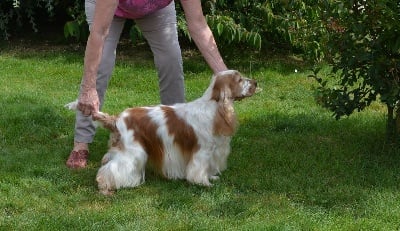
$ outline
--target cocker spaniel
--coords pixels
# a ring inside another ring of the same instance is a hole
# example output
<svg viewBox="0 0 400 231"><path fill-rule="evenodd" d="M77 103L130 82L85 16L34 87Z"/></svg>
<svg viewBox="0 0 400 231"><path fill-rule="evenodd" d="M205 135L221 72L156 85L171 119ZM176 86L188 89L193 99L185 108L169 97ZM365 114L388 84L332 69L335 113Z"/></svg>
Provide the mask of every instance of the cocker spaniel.
<svg viewBox="0 0 400 231"><path fill-rule="evenodd" d="M218 179L218 175L227 168L227 158L230 152L230 141L235 132L237 125L233 102L253 95L257 87L257 81L242 76L237 70L227 70L212 76L211 83L203 96L191 102L174 104L170 106L165 105L129 108L125 110L118 116L111 116L101 112L93 114L93 119L103 127L111 131L109 143L110 148L103 158L99 169L96 178L100 192L106 195L112 194L116 189L127 187L135 187L145 182L145 168L148 161L160 174L169 179L185 179L192 183L207 186L211 186L210 180ZM76 109L76 104L70 103L67 107Z"/></svg>

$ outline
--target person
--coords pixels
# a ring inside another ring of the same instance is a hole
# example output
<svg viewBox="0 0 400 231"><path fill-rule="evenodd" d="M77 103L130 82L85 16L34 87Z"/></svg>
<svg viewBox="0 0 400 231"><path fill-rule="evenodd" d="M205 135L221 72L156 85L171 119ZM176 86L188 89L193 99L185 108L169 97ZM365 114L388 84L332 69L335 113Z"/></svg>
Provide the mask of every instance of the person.
<svg viewBox="0 0 400 231"><path fill-rule="evenodd" d="M90 31L85 50L83 75L78 100L78 110L76 114L74 141L74 145L65 165L70 168L86 168L89 151L88 144L92 142L95 132L91 117L92 113L99 111L103 105L105 92L115 64L116 48L126 19L133 19L147 41L153 54L159 80L159 91L162 104L168 105L185 101L184 88L184 82L181 51L178 40L175 4L174 0L98 0L85 0L85 12ZM207 23L202 10L201 0L180 0L184 13L190 35L202 55L214 74L228 69L221 56L213 35Z"/></svg>

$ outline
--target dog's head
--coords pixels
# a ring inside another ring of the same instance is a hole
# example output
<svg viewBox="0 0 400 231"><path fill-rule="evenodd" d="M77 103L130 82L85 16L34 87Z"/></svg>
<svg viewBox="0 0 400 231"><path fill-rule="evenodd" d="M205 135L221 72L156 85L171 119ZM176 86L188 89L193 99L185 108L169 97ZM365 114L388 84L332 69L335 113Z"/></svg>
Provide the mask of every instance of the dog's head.
<svg viewBox="0 0 400 231"><path fill-rule="evenodd" d="M245 77L241 75L238 71L233 70L229 70L225 71L219 73L214 76L213 75L214 81L211 98L217 102L224 101L229 101L240 100L246 97L252 96L256 91L257 85L256 81Z"/></svg>
<svg viewBox="0 0 400 231"><path fill-rule="evenodd" d="M237 125L236 117L233 106L234 101L243 99L243 98L252 96L256 92L257 86L257 81L244 77L238 71L232 70L227 70L219 73L213 76L213 78L210 90L211 90L211 100L215 100L218 104L218 108L216 116L214 122L214 133L220 135L229 136L233 135L236 129L236 123Z"/></svg>

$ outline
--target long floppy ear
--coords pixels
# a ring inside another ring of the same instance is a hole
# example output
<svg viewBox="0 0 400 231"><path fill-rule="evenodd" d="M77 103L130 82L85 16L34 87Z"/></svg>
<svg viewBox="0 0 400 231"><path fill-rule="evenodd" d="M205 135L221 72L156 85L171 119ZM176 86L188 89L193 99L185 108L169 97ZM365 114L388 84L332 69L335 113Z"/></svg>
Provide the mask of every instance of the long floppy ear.
<svg viewBox="0 0 400 231"><path fill-rule="evenodd" d="M214 134L218 135L231 136L235 133L237 124L236 116L234 111L233 104L233 100L231 96L231 89L227 86L222 86L218 89L214 89L213 95L218 96L217 104L218 102L218 108L215 116L214 125Z"/></svg>

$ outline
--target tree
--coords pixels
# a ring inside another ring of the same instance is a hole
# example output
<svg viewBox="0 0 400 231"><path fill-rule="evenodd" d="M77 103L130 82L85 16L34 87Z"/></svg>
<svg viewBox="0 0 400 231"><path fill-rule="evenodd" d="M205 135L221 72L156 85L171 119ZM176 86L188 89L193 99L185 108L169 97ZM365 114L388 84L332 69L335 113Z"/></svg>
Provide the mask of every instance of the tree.
<svg viewBox="0 0 400 231"><path fill-rule="evenodd" d="M44 8L47 12L50 17L54 15L54 8L55 0L30 0L26 1L14 0L0 0L0 38L9 39L10 35L10 24L14 28L18 28L22 27L24 23L29 23L33 31L37 32L38 30L35 15L37 12Z"/></svg>
<svg viewBox="0 0 400 231"><path fill-rule="evenodd" d="M326 10L330 21L325 25L329 32L328 49L331 56L329 62L332 67L333 78L318 76L318 69L312 75L318 82L319 101L333 112L337 119L351 114L355 111L361 111L375 100L379 100L387 106L387 132L389 140L397 142L400 134L400 11L400 5L399 1L385 0L353 0L349 1L333 1Z"/></svg>
<svg viewBox="0 0 400 231"><path fill-rule="evenodd" d="M260 1L255 1L255 2L244 0L233 3L232 1L203 0L202 3L204 12L209 25L219 43L225 45L238 44L251 47L257 50L261 49L262 38L257 27L250 23L244 23L242 19L246 17L252 19L253 11L245 12L242 11L240 6L245 5L250 5L251 2L252 9L258 9L257 7ZM87 26L85 19L83 1L75 0L75 3L68 8L68 13L73 19L65 23L64 30L65 37L72 37L85 42L87 34L85 30ZM178 31L180 35L190 40L191 39L187 29L184 14L179 3L176 4L178 23ZM131 38L134 43L140 42L144 39L139 29L134 23L129 23L131 27L129 33ZM239 10L235 11L237 7Z"/></svg>
<svg viewBox="0 0 400 231"><path fill-rule="evenodd" d="M244 46L258 50L263 47L267 49L278 47L286 49L294 48L318 58L322 57L319 44L315 42L324 32L319 32L317 28L324 28L318 27L319 21L320 7L317 2L310 0L303 1L297 0L252 0L240 0L236 1L224 0L202 0L203 10L206 16L208 23L221 47ZM0 37L7 39L16 34L15 30L21 30L23 25L29 24L34 32L38 32L41 28L41 23L47 23L45 19L53 17L59 19L62 13L61 19L65 20L64 27L64 37L69 38L75 38L69 42L85 42L88 34L84 11L84 0L67 0L63 1L55 0L0 0ZM180 36L190 39L186 26L184 15L179 3L177 3L178 27ZM142 40L141 33L133 23L130 33L133 42Z"/></svg>
<svg viewBox="0 0 400 231"><path fill-rule="evenodd" d="M233 44L237 45L239 44L255 48L256 49L261 49L262 43L262 39L259 28L255 24L251 24L244 20L246 18L253 18L254 10L260 1L250 1L246 0L236 1L218 0L220 1L212 0L203 0L202 2L203 10L207 20L208 24L213 32L219 44L229 45ZM178 26L180 30L186 37L190 38L186 27L183 12L178 6Z"/></svg>

